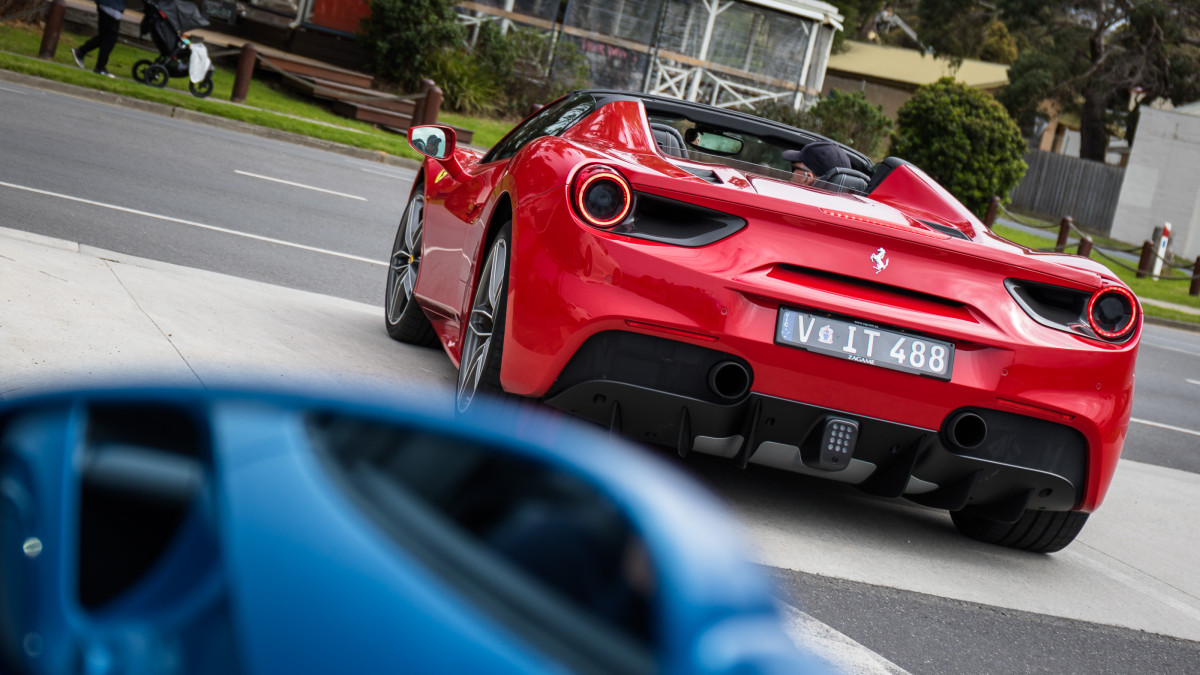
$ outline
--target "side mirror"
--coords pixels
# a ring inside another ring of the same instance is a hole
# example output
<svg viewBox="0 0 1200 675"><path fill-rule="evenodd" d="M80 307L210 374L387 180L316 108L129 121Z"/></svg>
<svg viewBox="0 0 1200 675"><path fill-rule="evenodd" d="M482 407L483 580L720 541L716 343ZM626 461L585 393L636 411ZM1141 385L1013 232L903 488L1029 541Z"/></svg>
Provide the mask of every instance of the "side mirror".
<svg viewBox="0 0 1200 675"><path fill-rule="evenodd" d="M438 125L421 125L409 129L408 138L410 145L419 152L429 157L440 160L445 159L452 154L456 146L456 134L452 128Z"/></svg>
<svg viewBox="0 0 1200 675"><path fill-rule="evenodd" d="M820 665L797 651L784 631L764 572L741 557L744 548L731 516L704 490L668 465L571 420L487 407L466 419L423 402L334 400L259 391L125 389L95 392L68 392L0 403L0 672L60 673L86 660L121 664L126 672L151 672L165 662L185 673L377 672L401 663L432 672L814 672Z"/></svg>
<svg viewBox="0 0 1200 675"><path fill-rule="evenodd" d="M457 147L456 138L456 132L451 127L439 125L421 125L409 128L408 139L413 149L429 158L436 160L455 180L462 180L466 175L464 170L454 154Z"/></svg>

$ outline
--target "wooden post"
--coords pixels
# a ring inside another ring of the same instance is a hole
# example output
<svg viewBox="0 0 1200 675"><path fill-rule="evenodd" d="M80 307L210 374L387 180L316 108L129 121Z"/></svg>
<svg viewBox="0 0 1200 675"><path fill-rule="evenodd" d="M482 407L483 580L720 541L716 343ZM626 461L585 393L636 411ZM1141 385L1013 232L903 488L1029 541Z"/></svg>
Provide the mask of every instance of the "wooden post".
<svg viewBox="0 0 1200 675"><path fill-rule="evenodd" d="M247 42L243 46L238 62L235 78L230 97L231 102L240 103L245 101L253 74L257 59L257 48L253 43Z"/></svg>
<svg viewBox="0 0 1200 675"><path fill-rule="evenodd" d="M67 6L65 0L54 0L49 9L38 54L40 58L52 60L55 56Z"/></svg>
<svg viewBox="0 0 1200 675"><path fill-rule="evenodd" d="M1056 250L1062 252L1066 250L1073 221L1072 216L1064 216L1060 222L1060 228L1056 245Z"/></svg>
<svg viewBox="0 0 1200 675"><path fill-rule="evenodd" d="M429 90L436 86L434 80L427 78L420 80L420 91L422 97L414 101L411 126L417 126L433 122L427 122L425 119L425 103Z"/></svg>
<svg viewBox="0 0 1200 675"><path fill-rule="evenodd" d="M1152 263L1155 252L1155 248L1152 241L1146 240L1143 245L1136 274L1136 278L1145 278L1149 276L1152 267Z"/></svg>
<svg viewBox="0 0 1200 675"><path fill-rule="evenodd" d="M421 105L422 111L422 124L436 124L443 96L442 90L434 84L426 92Z"/></svg>
<svg viewBox="0 0 1200 675"><path fill-rule="evenodd" d="M990 200L988 208L984 219L984 223L987 228L991 229L995 222L1000 204L1000 197L994 195Z"/></svg>
<svg viewBox="0 0 1200 675"><path fill-rule="evenodd" d="M1193 265L1192 272L1192 280L1189 289L1189 295L1194 296L1200 296L1200 257L1199 255Z"/></svg>
<svg viewBox="0 0 1200 675"><path fill-rule="evenodd" d="M1086 236L1081 237L1078 247L1077 254L1084 257L1089 257L1093 247L1093 242L1090 236L1084 235Z"/></svg>

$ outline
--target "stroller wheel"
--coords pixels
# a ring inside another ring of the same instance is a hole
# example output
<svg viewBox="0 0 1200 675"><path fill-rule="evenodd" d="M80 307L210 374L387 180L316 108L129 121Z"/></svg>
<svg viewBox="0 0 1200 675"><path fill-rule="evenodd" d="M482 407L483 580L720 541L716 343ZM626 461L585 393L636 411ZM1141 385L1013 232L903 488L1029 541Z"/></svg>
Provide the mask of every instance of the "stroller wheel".
<svg viewBox="0 0 1200 675"><path fill-rule="evenodd" d="M197 83L189 81L189 89L192 95L201 98L209 96L213 90L213 83L211 73L208 73L201 82Z"/></svg>
<svg viewBox="0 0 1200 675"><path fill-rule="evenodd" d="M150 60L142 59L134 63L132 70L132 75L135 81L145 82L145 69L154 63Z"/></svg>
<svg viewBox="0 0 1200 675"><path fill-rule="evenodd" d="M154 64L147 67L144 72L144 82L149 85L157 88L161 88L165 87L169 79L169 74L166 68L159 64Z"/></svg>

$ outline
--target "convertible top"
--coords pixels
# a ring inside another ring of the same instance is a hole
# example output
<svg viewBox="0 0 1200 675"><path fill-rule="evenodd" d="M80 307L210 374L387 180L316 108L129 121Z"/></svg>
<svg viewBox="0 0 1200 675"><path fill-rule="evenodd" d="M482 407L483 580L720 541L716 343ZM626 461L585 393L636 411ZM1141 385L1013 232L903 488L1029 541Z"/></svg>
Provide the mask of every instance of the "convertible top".
<svg viewBox="0 0 1200 675"><path fill-rule="evenodd" d="M641 101L649 113L675 117L685 117L699 123L747 133L778 144L800 148L814 141L837 142L822 135L742 112L717 107L705 104L650 94L617 90L583 90L576 92L593 96L601 106L614 101ZM853 168L869 175L874 167L874 163L869 157L849 146L838 143L849 155Z"/></svg>

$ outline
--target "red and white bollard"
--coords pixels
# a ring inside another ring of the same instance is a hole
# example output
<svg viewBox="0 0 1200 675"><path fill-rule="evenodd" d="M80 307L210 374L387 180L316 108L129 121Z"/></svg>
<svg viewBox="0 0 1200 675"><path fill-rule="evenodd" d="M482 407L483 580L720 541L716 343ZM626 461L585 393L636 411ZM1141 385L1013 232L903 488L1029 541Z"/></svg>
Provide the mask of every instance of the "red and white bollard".
<svg viewBox="0 0 1200 675"><path fill-rule="evenodd" d="M1157 245L1156 254L1153 265L1152 276L1154 280L1159 280L1162 269L1163 263L1167 254L1169 244L1170 230L1171 225L1167 221L1162 229L1162 233Z"/></svg>

